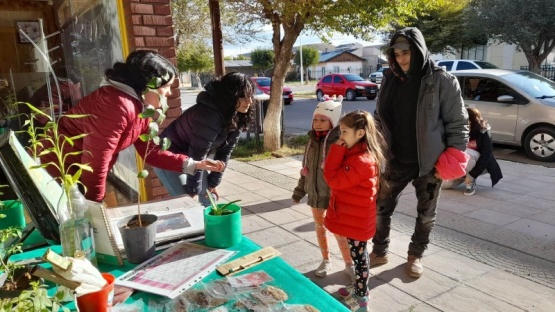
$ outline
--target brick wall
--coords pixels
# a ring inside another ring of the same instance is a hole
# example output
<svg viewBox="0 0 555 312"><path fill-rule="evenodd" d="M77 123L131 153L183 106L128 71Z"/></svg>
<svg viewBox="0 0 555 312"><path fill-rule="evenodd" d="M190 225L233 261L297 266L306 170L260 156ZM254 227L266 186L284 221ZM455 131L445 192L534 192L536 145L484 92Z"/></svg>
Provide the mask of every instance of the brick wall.
<svg viewBox="0 0 555 312"><path fill-rule="evenodd" d="M128 44L131 51L143 49L155 50L167 58L176 66L176 53L174 45L172 21L170 6L170 0L124 0L124 7L126 23L126 29L128 36ZM176 80L173 86L172 93L168 100L169 108L165 122L162 125L161 129L165 128L169 123L177 118L181 113L181 101L178 81ZM149 176L146 180L146 186L148 199L150 200L169 196L166 190L162 185L150 166L146 166L149 171Z"/></svg>

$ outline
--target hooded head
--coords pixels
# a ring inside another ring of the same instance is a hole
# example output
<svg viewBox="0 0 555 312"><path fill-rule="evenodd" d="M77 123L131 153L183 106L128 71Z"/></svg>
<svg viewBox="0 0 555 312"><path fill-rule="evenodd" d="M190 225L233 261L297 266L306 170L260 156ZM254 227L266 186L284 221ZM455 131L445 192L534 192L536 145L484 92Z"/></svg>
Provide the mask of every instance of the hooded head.
<svg viewBox="0 0 555 312"><path fill-rule="evenodd" d="M322 102L318 103L313 114L313 118L317 116L322 117L330 121L332 125L332 128L336 127L341 116L342 103L343 97L341 96L337 97L337 100L335 97L331 98L327 95L322 98Z"/></svg>
<svg viewBox="0 0 555 312"><path fill-rule="evenodd" d="M422 70L428 62L429 57L429 53L423 36L419 29L414 27L409 27L398 31L392 37L387 50L387 54L391 69L399 76L410 76L421 72ZM402 51L411 50L411 58L409 70L407 72L403 72L400 67L395 58L395 50Z"/></svg>

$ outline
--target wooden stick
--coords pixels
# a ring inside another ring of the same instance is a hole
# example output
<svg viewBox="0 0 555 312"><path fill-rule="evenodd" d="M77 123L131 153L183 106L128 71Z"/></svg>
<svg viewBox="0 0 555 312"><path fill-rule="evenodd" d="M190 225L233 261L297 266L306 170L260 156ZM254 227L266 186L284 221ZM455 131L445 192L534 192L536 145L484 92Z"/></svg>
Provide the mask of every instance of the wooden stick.
<svg viewBox="0 0 555 312"><path fill-rule="evenodd" d="M32 275L43 278L48 281L64 286L72 290L73 290L80 286L80 283L66 279L60 275L54 272L47 269L45 269L38 265L35 265L32 270L31 273Z"/></svg>

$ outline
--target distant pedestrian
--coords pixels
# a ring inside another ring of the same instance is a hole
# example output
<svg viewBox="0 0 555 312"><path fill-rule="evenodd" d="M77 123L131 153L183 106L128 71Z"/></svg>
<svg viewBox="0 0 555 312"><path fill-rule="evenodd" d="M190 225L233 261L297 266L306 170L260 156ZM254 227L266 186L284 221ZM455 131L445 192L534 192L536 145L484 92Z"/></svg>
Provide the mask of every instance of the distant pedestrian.
<svg viewBox="0 0 555 312"><path fill-rule="evenodd" d="M375 117L390 147L388 165L377 203L378 208L377 215L376 233L373 239L373 250L370 256L372 265L384 264L388 262L387 254L390 241L391 219L402 192L411 181L418 201L415 229L409 245L406 272L410 277L419 277L424 273L421 258L428 245L430 234L434 226L442 179L452 179L465 175L466 157L465 151L468 140L468 123L460 88L457 79L435 64L430 58L423 36L417 28L406 28L394 33L387 50L390 71L385 72L376 106Z"/></svg>
<svg viewBox="0 0 555 312"><path fill-rule="evenodd" d="M466 175L458 179L444 181L442 188L452 188L464 182L466 186L464 193L466 195L474 195L476 188L476 179L481 175L489 172L492 183L492 187L496 185L503 176L500 167L493 154L493 145L490 132L491 127L482 117L478 109L474 107L467 107L467 111L469 118L470 131L469 136L469 140L466 151L469 157L468 163L466 169Z"/></svg>
<svg viewBox="0 0 555 312"><path fill-rule="evenodd" d="M342 103L343 97L340 96L335 100L325 95L322 101L317 106L313 114L312 129L308 132L309 140L306 146L302 165L301 175L297 186L294 190L292 198L295 203L299 203L304 196L308 194L308 204L311 208L312 214L314 219L316 236L323 259L321 263L314 274L319 277L324 277L328 275L332 267L327 230L324 225L324 220L329 203L330 190L324 178L323 171L323 165L330 148L339 138L339 129L337 125L341 115ZM349 251L349 247L346 237L335 234L341 254L345 263L345 271L354 282L354 272L353 263Z"/></svg>
<svg viewBox="0 0 555 312"><path fill-rule="evenodd" d="M347 237L348 242L355 267L355 281L353 285L338 289L338 295L345 299L345 304L353 311L368 311L368 284L370 263L367 248L367 242L375 234L376 214L376 203L380 174L385 165L384 148L385 144L383 138L376 128L373 117L367 112L361 111L354 111L347 114L339 120L340 137L336 144L333 144L325 161L324 176L331 190L331 197L324 224L333 233Z"/></svg>

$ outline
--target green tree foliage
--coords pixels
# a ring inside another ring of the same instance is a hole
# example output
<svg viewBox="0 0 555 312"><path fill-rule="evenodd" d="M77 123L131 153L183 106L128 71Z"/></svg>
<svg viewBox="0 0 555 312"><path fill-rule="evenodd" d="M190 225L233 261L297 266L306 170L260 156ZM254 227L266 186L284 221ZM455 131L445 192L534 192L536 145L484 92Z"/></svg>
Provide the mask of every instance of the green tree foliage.
<svg viewBox="0 0 555 312"><path fill-rule="evenodd" d="M185 72L189 71L194 72L198 83L197 85L200 89L201 86L199 73L209 71L214 68L214 64L212 48L204 42L199 40L193 44L191 44L190 48L183 48L178 49L177 54L177 67L180 72Z"/></svg>
<svg viewBox="0 0 555 312"><path fill-rule="evenodd" d="M262 49L258 48L251 52L251 57L252 67L256 70L262 72L266 76L266 71L273 67L274 61L274 53L272 50Z"/></svg>
<svg viewBox="0 0 555 312"><path fill-rule="evenodd" d="M302 64L305 76L308 78L308 68L310 67L318 64L320 55L320 54L317 48L304 46L300 49L297 49L296 53L295 54L294 61L299 67L301 63L300 58L300 54L302 48Z"/></svg>
<svg viewBox="0 0 555 312"><path fill-rule="evenodd" d="M196 42L200 40L211 43L212 38L210 14L207 0L172 0L171 3L172 16L174 24L175 45L178 49L183 46L189 47L191 42ZM220 6L221 22L224 42L231 44L243 44L257 38L261 28L254 27L254 25L247 25L243 23L243 13L234 11L234 8L226 4L227 1L220 1Z"/></svg>
<svg viewBox="0 0 555 312"><path fill-rule="evenodd" d="M391 31L385 36L390 37L398 29L408 26L416 27L420 29L424 36L428 48L431 53L455 53L459 52L464 48L473 47L479 45L483 45L487 43L487 37L482 30L467 23L467 8L470 0L446 0L441 2L435 7L417 11L415 16L409 16L403 27L396 22L391 23Z"/></svg>
<svg viewBox="0 0 555 312"><path fill-rule="evenodd" d="M281 128L280 122L282 107L282 97L281 92L290 63L293 57L292 48L300 33L306 29L325 37L329 37L332 32L336 32L353 35L366 40L371 40L377 29L384 27L393 19L403 19L403 16L410 16L417 7L426 6L439 0L374 1L362 0L337 1L329 0L276 0L272 1L264 0L254 0L250 1L238 0L225 0L226 6L235 12L239 12L243 25L256 25L260 28L260 23L271 25L273 50L275 55L269 107L264 122L264 146L267 151L274 151L279 149Z"/></svg>
<svg viewBox="0 0 555 312"><path fill-rule="evenodd" d="M532 72L540 73L540 65L555 48L555 6L552 0L472 0L470 7L470 13L469 22L490 35L490 38L501 42L514 44L523 51L529 63L529 67Z"/></svg>

